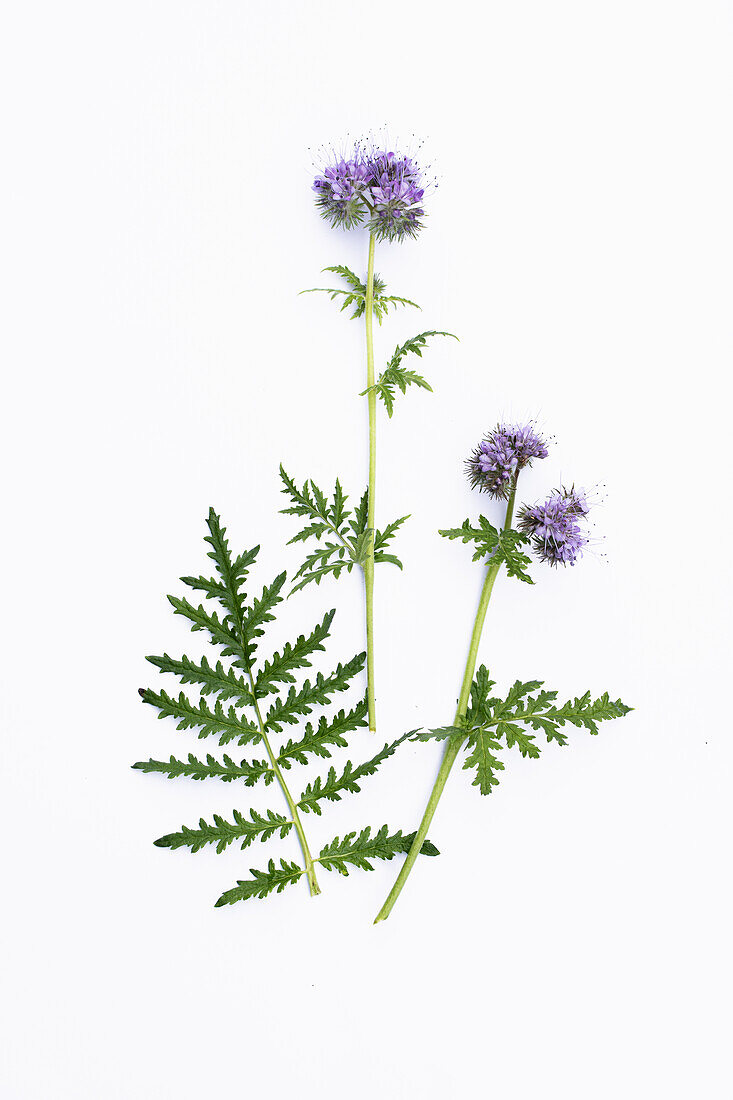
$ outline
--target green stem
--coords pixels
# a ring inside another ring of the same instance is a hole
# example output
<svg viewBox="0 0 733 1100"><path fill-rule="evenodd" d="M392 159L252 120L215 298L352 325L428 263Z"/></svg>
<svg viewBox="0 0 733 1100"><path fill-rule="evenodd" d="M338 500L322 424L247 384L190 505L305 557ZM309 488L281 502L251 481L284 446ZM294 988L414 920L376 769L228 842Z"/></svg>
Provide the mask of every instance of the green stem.
<svg viewBox="0 0 733 1100"><path fill-rule="evenodd" d="M289 808L304 858L311 897L321 893L315 872L314 860L311 855L297 806L290 793L266 733L265 725L255 693L254 679L249 668L247 671L261 737L274 773L278 781Z"/></svg>
<svg viewBox="0 0 733 1100"><path fill-rule="evenodd" d="M273 771L289 808L305 862L305 872L307 876L311 897L321 893L315 873L314 861L311 855L296 803L290 793L267 735L266 728L258 702L253 674L247 654L248 650L248 642L241 611L237 611L233 616L241 645L245 668L261 737Z"/></svg>
<svg viewBox="0 0 733 1100"><path fill-rule="evenodd" d="M369 533L367 553L363 568L365 583L366 609L368 716L370 732L376 732L376 718L374 672L374 628L373 615L374 593L374 543L375 521L376 451L376 394L373 388L375 383L373 341L373 305L375 237L370 233L365 308L367 364L367 393L369 428L369 464L367 529Z"/></svg>
<svg viewBox="0 0 733 1100"><path fill-rule="evenodd" d="M456 736L448 739L440 768L411 848L392 888L374 923L384 920L389 916L405 884L424 842L452 767L465 741L464 737ZM453 724L460 727L466 714L477 661L480 641L488 607L496 578L501 567L500 563L488 565L473 628L464 674ZM518 474L514 475L507 506L503 530L508 530L511 526L515 500Z"/></svg>

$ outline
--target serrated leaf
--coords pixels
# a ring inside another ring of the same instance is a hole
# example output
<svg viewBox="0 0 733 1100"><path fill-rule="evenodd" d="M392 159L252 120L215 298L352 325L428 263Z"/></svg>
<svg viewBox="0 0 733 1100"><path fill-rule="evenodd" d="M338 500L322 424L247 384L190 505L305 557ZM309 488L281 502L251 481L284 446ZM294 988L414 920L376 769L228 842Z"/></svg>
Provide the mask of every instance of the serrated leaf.
<svg viewBox="0 0 733 1100"><path fill-rule="evenodd" d="M367 654L362 652L345 664L339 664L335 670L327 676L318 673L313 682L306 680L299 689L291 687L286 698L280 697L272 704L265 718L265 727L282 733L283 724L296 724L302 716L311 714L314 707L327 705L335 693L347 690L350 686L352 681L363 669Z"/></svg>
<svg viewBox="0 0 733 1100"><path fill-rule="evenodd" d="M466 739L466 730L464 726L449 725L451 726L439 727L434 729L430 729L413 731L412 739L416 741L446 740L458 737Z"/></svg>
<svg viewBox="0 0 733 1100"><path fill-rule="evenodd" d="M223 604L224 615L175 597L168 597L176 613L185 616L194 631L206 631L213 644L221 648L221 659L157 656L148 658L161 672L177 676L181 684L198 686L200 698L141 689L140 695L164 717L172 717L180 730L194 729L200 738L217 737L219 744L261 742L268 759L236 762L228 755L216 756L142 760L132 766L140 772L160 774L168 778L212 779L249 786L278 782L292 815L288 819L273 811L233 811L233 821L215 813L212 821L201 818L197 828L186 826L155 841L159 847L200 849L213 844L220 853L236 841L244 848L258 837L263 841L286 837L296 823L302 850L307 851L298 810L286 784L285 772L313 757L329 758L333 749L348 747L347 734L366 725L367 701L308 722L279 749L270 742L286 727L301 723L315 708L328 705L336 693L346 691L364 666L364 652L325 675L319 672L303 682L296 672L310 666L313 654L324 649L334 612L330 610L312 632L287 643L266 662L260 664L256 647L281 600L286 578L283 572L249 604L241 585L256 557L257 547L232 560L224 529L212 509L207 520L209 555L216 565L216 577L185 577L186 584ZM332 500L309 482L291 509L315 526L314 511L323 530L342 527L351 546L350 524L361 521L362 505L352 514L346 506L346 496L337 480ZM252 878L243 880L219 898L219 906L281 890L305 873L297 864L270 861L265 871L252 870ZM396 748L397 742L355 769L349 762L344 773L308 795L314 808L320 798L336 800L344 790L359 791L359 781ZM306 861L312 894L319 892L308 854ZM269 696L271 703L264 718L258 700ZM385 541L393 536L399 521L385 531Z"/></svg>
<svg viewBox="0 0 733 1100"><path fill-rule="evenodd" d="M193 703L181 692L176 700L164 691L157 693L149 689L141 689L140 693L143 701L159 709L159 718L172 717L178 721L177 730L199 728L199 739L214 735L218 736L220 746L235 741L240 745L260 740L261 736L258 726L239 715L232 706L225 710L221 702L217 700L213 711L202 698L198 703Z"/></svg>
<svg viewBox="0 0 733 1100"><path fill-rule="evenodd" d="M313 539L321 544L308 554L296 573L291 595L311 583L318 585L324 577L331 576L336 580L343 572L350 573L355 566L363 567L374 545L374 563L390 563L402 568L400 558L383 550L409 516L404 516L388 524L383 531L367 530L368 495L365 491L354 513L344 505L347 499L337 479L332 500L311 480L307 480L301 490L281 465L280 474L290 505L281 512L306 519L306 524L289 540L289 544Z"/></svg>
<svg viewBox="0 0 733 1100"><path fill-rule="evenodd" d="M236 629L241 623L242 608L246 597L240 590L240 581L246 577L249 567L256 559L260 547L254 548L241 555L232 563L225 530L221 525L220 520L212 507L206 521L210 533L204 539L212 548L208 555L214 562L221 580L222 592L217 596L233 620Z"/></svg>
<svg viewBox="0 0 733 1100"><path fill-rule="evenodd" d="M350 319L356 320L364 315L366 308L366 284L352 271L343 265L332 265L321 270L339 275L348 283L346 288L320 287L309 288L300 292L302 294L318 292L327 293L332 301L341 300L341 311L355 307ZM391 308L399 306L409 306L420 309L416 303L403 297L385 294L386 287L379 275L375 274L373 278L373 313L380 325Z"/></svg>
<svg viewBox="0 0 733 1100"><path fill-rule="evenodd" d="M478 516L478 526L473 526L470 520L466 519L460 528L444 529L439 530L440 535L452 540L458 539L465 543L473 543L475 549L473 561L487 559L492 566L506 565L508 575L529 583L533 583L526 569L531 563L531 559L519 548L530 543L529 537L514 529L498 530L485 516Z"/></svg>
<svg viewBox="0 0 733 1100"><path fill-rule="evenodd" d="M375 554L381 550L393 539L400 528L411 516L405 515L390 523L381 531L376 529L374 537L374 546Z"/></svg>
<svg viewBox="0 0 733 1100"><path fill-rule="evenodd" d="M381 763L395 752L397 747L411 735L405 734L393 742L385 744L379 752L369 760L355 767L349 760L340 776L332 766L325 778L319 776L307 786L298 803L298 807L305 812L313 812L320 815L321 811L319 804L321 800L339 801L345 792L358 793L361 789L358 782L365 777L374 774Z"/></svg>
<svg viewBox="0 0 733 1100"><path fill-rule="evenodd" d="M180 831L165 835L154 842L156 846L174 849L189 847L193 854L209 844L215 844L217 854L221 854L233 841L241 841L241 850L245 849L256 839L266 841L277 833L282 840L294 825L292 821L271 810L266 811L266 817L252 808L249 819L237 810L233 811L233 822L229 822L217 814L213 815L213 824L208 824L202 817L197 828L182 826Z"/></svg>
<svg viewBox="0 0 733 1100"><path fill-rule="evenodd" d="M403 344L397 346L388 365L374 384L360 393L363 396L373 391L383 401L389 418L393 413L395 394L397 388L404 395L411 384L430 391L433 389L423 376L402 366L402 358L411 353L420 357L429 337L437 336L448 336L457 339L453 334L435 330L429 330L409 339Z"/></svg>
<svg viewBox="0 0 733 1100"><path fill-rule="evenodd" d="M147 660L158 667L160 671L177 675L183 684L200 684L202 696L217 693L221 700L234 699L241 705L251 705L253 698L246 681L232 669L225 669L220 660L213 667L204 655L198 664L184 655L179 659L171 658L167 653L162 656L147 656Z"/></svg>
<svg viewBox="0 0 733 1100"><path fill-rule="evenodd" d="M216 778L226 782L242 779L245 786L252 786L262 777L268 785L274 777L274 771L266 761L241 761L238 765L224 753L223 762L208 754L205 762L201 761L192 754L188 754L187 762L171 756L169 761L159 761L151 759L135 763L132 767L143 772L155 772L164 774L170 779L184 777L200 780L211 778Z"/></svg>
<svg viewBox="0 0 733 1100"><path fill-rule="evenodd" d="M471 783L478 786L481 794L488 795L493 787L499 783L496 772L504 769L504 764L495 754L501 747L500 743L486 731L481 728L472 732L469 738L468 745L469 751L464 764L465 769L475 768L476 776Z"/></svg>
<svg viewBox="0 0 733 1100"><path fill-rule="evenodd" d="M399 830L396 834L389 835L388 825L383 825L373 836L369 825L358 834L354 831L345 835L342 839L336 837L321 849L317 861L328 870L335 870L348 877L348 866L351 865L367 871L373 870L373 859L390 860L397 854L403 854L409 851L416 834L405 836ZM432 856L439 854L438 849L427 839L420 849L421 854Z"/></svg>
<svg viewBox="0 0 733 1100"><path fill-rule="evenodd" d="M294 682L293 672L299 668L310 667L311 663L309 659L315 652L324 650L324 642L329 636L330 627L335 611L332 610L326 613L322 622L308 636L300 635L295 643L286 643L281 652L273 655L262 667L255 679L254 689L257 698L261 698L267 694L278 690L277 684Z"/></svg>
<svg viewBox="0 0 733 1100"><path fill-rule="evenodd" d="M192 631L205 630L210 634L213 643L222 647L222 656L236 656L240 661L246 658L240 641L228 618L221 620L215 612L209 613L200 604L197 608L184 599L169 595L168 599L174 609L175 613L187 618L191 624Z"/></svg>
<svg viewBox="0 0 733 1100"><path fill-rule="evenodd" d="M307 764L307 755L311 754L323 758L329 758L331 754L329 746L345 748L348 744L345 734L367 725L366 717L368 712L366 697L349 711L343 710L331 718L321 717L315 728L310 722L306 724L304 736L296 741L291 738L278 754L278 764L287 769L291 767L292 760L302 764Z"/></svg>
<svg viewBox="0 0 733 1100"><path fill-rule="evenodd" d="M271 859L266 870L262 871L253 868L249 869L253 878L245 880L238 880L237 886L223 893L214 905L218 907L254 898L263 898L274 891L281 892L288 886L294 884L306 872L295 863L281 859L279 868L275 865L275 861Z"/></svg>

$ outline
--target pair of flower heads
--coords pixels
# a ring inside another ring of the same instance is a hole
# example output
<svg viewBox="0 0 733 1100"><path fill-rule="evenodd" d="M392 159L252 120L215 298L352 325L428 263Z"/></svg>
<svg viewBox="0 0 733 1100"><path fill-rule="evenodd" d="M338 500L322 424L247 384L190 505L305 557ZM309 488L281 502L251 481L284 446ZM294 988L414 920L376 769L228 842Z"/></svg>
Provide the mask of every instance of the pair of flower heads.
<svg viewBox="0 0 733 1100"><path fill-rule="evenodd" d="M348 229L365 226L377 240L398 241L415 237L423 227L425 215L423 200L428 187L438 185L426 182L425 173L415 156L399 154L382 147L377 139L357 139L346 153L340 154L332 150L321 151L322 169L316 176L313 183L318 210L333 228Z"/></svg>
<svg viewBox="0 0 733 1100"><path fill-rule="evenodd" d="M530 538L533 549L539 559L552 565L574 565L590 542L587 525L590 506L586 490L573 487L553 490L541 504L520 507L517 519L517 527ZM533 423L525 424L500 424L480 443L466 463L467 472L472 487L488 493L493 498L507 500L510 487L522 469L532 464L532 459L545 459L548 455L548 445Z"/></svg>

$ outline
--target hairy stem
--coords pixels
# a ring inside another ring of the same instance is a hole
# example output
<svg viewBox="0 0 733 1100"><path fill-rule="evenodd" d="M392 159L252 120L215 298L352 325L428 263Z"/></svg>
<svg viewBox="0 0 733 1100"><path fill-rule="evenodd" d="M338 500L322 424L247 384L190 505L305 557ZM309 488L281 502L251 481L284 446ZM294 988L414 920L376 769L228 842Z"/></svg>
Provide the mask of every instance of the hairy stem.
<svg viewBox="0 0 733 1100"><path fill-rule="evenodd" d="M439 771L409 853L385 902L375 919L374 923L384 920L389 916L402 890L416 860L426 836L453 765L466 739L456 735L448 739ZM502 563L494 564L490 562L487 569L472 632L464 674L453 724L459 727L465 718L476 666L480 641L488 607L496 578ZM503 530L509 530L512 521L516 492L518 473L515 473L508 500Z"/></svg>
<svg viewBox="0 0 733 1100"><path fill-rule="evenodd" d="M255 684L249 661L245 658L244 665L247 675L261 738L264 745L273 771L289 808L305 862L305 870L308 880L310 895L314 896L321 893L315 872L314 860L311 855L297 806L291 795L267 735L255 689ZM243 654L247 654L247 640L241 613L234 616Z"/></svg>
<svg viewBox="0 0 733 1100"><path fill-rule="evenodd" d="M376 718L374 672L374 628L373 615L374 593L374 544L375 522L376 446L376 394L373 388L375 381L374 369L373 330L374 263L375 243L374 235L370 234L369 243L365 309L367 365L367 393L369 428L369 464L367 529L369 533L367 551L363 568L365 584L366 611L368 720L370 732L376 732Z"/></svg>
<svg viewBox="0 0 733 1100"><path fill-rule="evenodd" d="M261 737L274 773L286 800L299 841L305 862L305 866L311 897L321 893L315 872L315 862L311 855L297 806L290 793L281 770L277 762L277 757L272 748L267 735L264 723L255 693L254 681L251 671L247 669L248 676Z"/></svg>

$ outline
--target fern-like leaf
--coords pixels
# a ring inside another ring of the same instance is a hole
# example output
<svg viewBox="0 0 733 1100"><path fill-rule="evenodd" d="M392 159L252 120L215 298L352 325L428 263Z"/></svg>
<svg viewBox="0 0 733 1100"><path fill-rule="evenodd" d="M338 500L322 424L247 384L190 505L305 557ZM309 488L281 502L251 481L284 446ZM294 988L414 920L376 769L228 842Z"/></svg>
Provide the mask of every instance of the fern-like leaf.
<svg viewBox="0 0 733 1100"><path fill-rule="evenodd" d="M272 583L264 588L261 596L253 600L251 607L243 618L242 625L248 640L261 637L265 631L261 628L263 624L274 620L273 608L283 600L280 594L286 580L286 572L281 572Z"/></svg>
<svg viewBox="0 0 733 1100"><path fill-rule="evenodd" d="M498 530L485 516L478 516L478 527L472 526L471 521L466 519L460 528L439 530L439 534L446 538L474 544L473 561L488 559L492 565L505 564L508 575L528 583L534 583L526 570L532 561L520 548L530 543L529 537L514 529Z"/></svg>
<svg viewBox="0 0 733 1100"><path fill-rule="evenodd" d="M265 871L252 870L252 876L221 896L218 906L282 890L306 873L312 895L319 890L300 815L306 807L320 813L320 800L337 800L343 791L359 791L359 781L374 770L404 739L387 746L372 760L354 768L349 761L342 775L333 774L306 789L304 806L299 808L287 785L286 772L314 757L329 758L335 750L348 747L348 734L366 725L367 705L364 698L352 706L305 721L318 708L328 707L336 694L346 692L364 667L365 653L360 653L325 676L321 671L305 681L299 674L326 645L334 613L330 610L313 630L284 645L268 659L261 662L257 648L282 599L287 576L282 572L251 601L242 587L258 552L256 548L232 558L224 529L212 509L207 519L209 555L216 567L215 577L183 577L186 584L222 605L218 612L177 597L168 597L176 613L185 617L194 631L205 631L220 652L215 660L153 656L148 659L163 673L176 676L182 684L198 688L197 697L140 688L142 699L157 709L159 718L173 718L179 730L194 730L200 738L218 739L219 745L258 743L267 759L235 761L227 754L140 760L132 767L144 773L156 773L171 779L216 780L252 788L258 781L279 786L291 815L234 810L232 820L215 813L211 821L202 818L196 828L185 826L156 840L157 847L187 848L194 852L210 844L220 853L236 841L244 849L257 838L266 842L296 833L305 858L305 870L285 860L270 861ZM331 499L309 482L301 494L294 485L293 510L319 529L343 531L354 555L364 532L357 529L367 511L361 503L354 513L348 509L345 495L338 481ZM402 521L385 528L382 545L391 539ZM294 733L283 745L273 743L286 727ZM264 713L260 701L267 698L269 709Z"/></svg>
<svg viewBox="0 0 733 1100"><path fill-rule="evenodd" d="M251 879L238 881L237 886L223 893L214 905L218 907L254 898L263 898L274 891L281 892L288 886L294 884L305 872L298 864L281 859L279 868L275 865L275 860L271 859L266 870L262 871L250 868Z"/></svg>
<svg viewBox="0 0 733 1100"><path fill-rule="evenodd" d="M432 388L422 375L403 366L401 361L410 353L420 357L428 339L435 336L447 336L457 339L454 334L435 330L429 330L412 337L403 344L397 346L387 366L373 385L362 391L361 397L373 391L384 403L388 416L392 417L394 407L395 393L397 389L404 395L411 384L432 392Z"/></svg>
<svg viewBox="0 0 733 1100"><path fill-rule="evenodd" d="M321 800L339 801L345 792L358 793L361 789L358 782L366 777L374 774L382 762L394 753L401 743L411 736L411 732L403 735L394 742L385 744L379 752L369 760L355 767L348 760L342 773L338 775L335 768L331 767L325 779L319 776L306 787L297 805L305 812L313 812L320 815L322 811L319 804Z"/></svg>
<svg viewBox="0 0 733 1100"><path fill-rule="evenodd" d="M278 755L278 764L287 769L291 767L292 760L305 765L308 753L323 758L328 758L332 755L329 746L347 748L348 742L345 735L367 725L368 704L365 696L351 711L342 710L330 718L321 717L316 727L307 722L303 737L296 741L290 739Z"/></svg>
<svg viewBox="0 0 733 1100"><path fill-rule="evenodd" d="M323 268L322 272L328 272L341 276L348 286L342 288L322 287L309 288L300 292L302 294L318 292L328 293L332 301L341 300L341 312L353 307L354 311L349 319L356 320L364 315L366 308L366 286L355 273L343 265L334 265ZM416 303L406 298L393 295L385 295L386 287L379 275L375 274L373 281L373 313L380 325L390 308L395 309L399 306L409 306L420 309Z"/></svg>
<svg viewBox="0 0 733 1100"><path fill-rule="evenodd" d="M561 728L567 724L586 729L593 735L598 734L598 722L622 717L632 709L619 700L612 700L607 692L593 701L590 692L558 706L554 703L558 692L545 690L541 681L515 681L504 699L493 696L492 691L495 686L486 667L482 665L477 671L471 688L470 701L464 720L460 724L431 730L418 731L414 736L415 740L458 738L464 741L469 752L463 767L476 770L476 777L473 781L484 795L500 782L497 774L505 766L496 754L505 748L517 748L524 758L538 758L541 751L533 732L544 732L547 740L566 745L568 740Z"/></svg>
<svg viewBox="0 0 733 1100"><path fill-rule="evenodd" d="M157 772L165 775L169 778L187 777L196 780L216 778L226 782L242 779L245 786L252 786L263 777L267 785L274 779L274 771L267 761L241 761L238 765L225 753L221 762L209 753L204 762L189 753L186 762L171 756L169 761L159 761L151 759L133 764L132 768L148 773Z"/></svg>
<svg viewBox="0 0 733 1100"><path fill-rule="evenodd" d="M489 794L493 786L497 785L499 781L496 772L504 769L504 764L494 753L501 748L500 743L485 730L479 729L474 732L468 742L469 752L464 765L465 769L476 768L476 776L472 782L479 787L481 794Z"/></svg>
<svg viewBox="0 0 733 1100"><path fill-rule="evenodd" d="M159 718L172 717L178 721L177 730L199 728L199 739L214 735L218 736L220 746L235 741L240 745L260 740L261 734L258 726L239 715L233 707L225 709L221 702L217 700L213 711L203 699L196 704L192 702L181 692L176 700L164 691L157 693L149 689L140 689L140 695L146 703L158 708Z"/></svg>
<svg viewBox="0 0 733 1100"><path fill-rule="evenodd" d="M355 566L363 567L370 550L372 532L367 528L368 496L364 493L356 509L352 510L345 508L347 498L337 480L332 502L312 480L307 480L301 490L281 465L280 474L290 505L281 513L298 516L308 522L289 540L289 544L313 539L320 543L316 549L310 552L296 573L291 595L313 581L318 585L327 575L337 579L343 572L350 573ZM404 516L387 525L383 531L374 531L374 563L390 563L402 568L400 559L384 549L409 516Z"/></svg>
<svg viewBox="0 0 733 1100"><path fill-rule="evenodd" d="M188 619L191 624L192 631L207 630L213 643L222 647L222 656L233 656L243 663L246 658L240 641L228 618L221 620L215 612L210 613L204 609L202 605L196 607L186 600L173 596L168 596L168 600L173 607L175 612Z"/></svg>
<svg viewBox="0 0 733 1100"><path fill-rule="evenodd" d="M335 670L327 676L318 672L312 684L307 679L299 689L291 687L286 697L277 699L270 708L265 719L265 727L282 733L283 724L296 724L301 716L309 715L316 705L324 706L328 704L335 693L347 690L355 676L362 671L367 655L363 652L344 665L339 664Z"/></svg>
<svg viewBox="0 0 733 1100"><path fill-rule="evenodd" d="M174 659L165 654L161 656L147 656L147 660L159 668L163 672L171 673L179 677L183 684L200 684L202 695L217 694L221 700L235 699L238 706L252 705L253 697L244 678L231 669L225 669L220 660L213 667L204 655L198 665L185 655L179 659Z"/></svg>
<svg viewBox="0 0 733 1100"><path fill-rule="evenodd" d="M280 683L292 683L295 679L293 672L299 668L310 667L311 663L309 659L315 652L324 650L324 642L329 635L330 627L335 611L327 612L321 624L315 627L309 636L300 635L295 643L286 643L281 652L273 655L262 667L255 680L254 690L257 699L278 690L276 685Z"/></svg>
<svg viewBox="0 0 733 1100"><path fill-rule="evenodd" d="M241 812L233 810L233 822L228 822L221 815L213 814L213 824L208 824L202 817L197 828L182 826L180 831L165 835L154 842L156 846L174 849L188 846L194 854L210 843L216 845L216 852L220 855L233 841L241 841L241 850L245 849L257 838L264 842L276 835L285 838L292 827L294 822L269 809L264 817L255 810L250 810L250 818L245 817Z"/></svg>
<svg viewBox="0 0 733 1100"><path fill-rule="evenodd" d="M213 508L211 508L207 520L209 533L204 539L211 547L208 555L214 562L222 583L223 592L218 597L236 625L241 623L242 610L246 596L241 590L240 582L246 577L250 567L257 558L259 547L254 548L238 556L235 562L232 562L226 537L226 532Z"/></svg>
<svg viewBox="0 0 733 1100"><path fill-rule="evenodd" d="M341 839L336 837L321 849L317 861L328 870L335 870L348 877L348 865L369 871L373 870L373 859L390 860L396 855L408 852L415 837L415 832L404 837L400 831L390 835L388 826L384 825L372 835L370 825L363 829L360 833L350 832ZM434 856L439 854L438 849L427 839L421 847L420 851L422 855Z"/></svg>
<svg viewBox="0 0 733 1100"><path fill-rule="evenodd" d="M400 527L410 518L409 514L389 523L381 532L378 528L375 532L374 541L375 560L380 552L395 536Z"/></svg>

